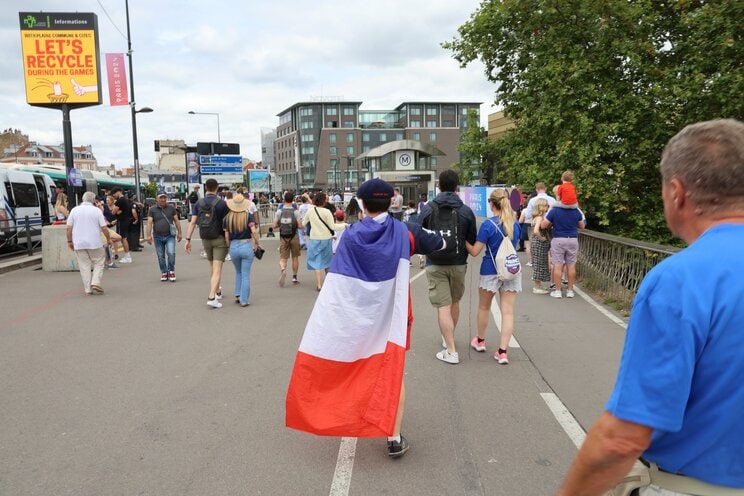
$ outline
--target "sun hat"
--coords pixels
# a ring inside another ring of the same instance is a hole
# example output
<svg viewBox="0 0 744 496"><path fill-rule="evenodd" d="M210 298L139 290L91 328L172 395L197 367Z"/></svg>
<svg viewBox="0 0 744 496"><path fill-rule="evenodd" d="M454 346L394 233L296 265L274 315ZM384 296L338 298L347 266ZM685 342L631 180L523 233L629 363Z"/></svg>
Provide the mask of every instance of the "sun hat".
<svg viewBox="0 0 744 496"><path fill-rule="evenodd" d="M241 194L235 194L232 199L227 200L227 205L230 210L236 212L246 212L249 208L248 200Z"/></svg>

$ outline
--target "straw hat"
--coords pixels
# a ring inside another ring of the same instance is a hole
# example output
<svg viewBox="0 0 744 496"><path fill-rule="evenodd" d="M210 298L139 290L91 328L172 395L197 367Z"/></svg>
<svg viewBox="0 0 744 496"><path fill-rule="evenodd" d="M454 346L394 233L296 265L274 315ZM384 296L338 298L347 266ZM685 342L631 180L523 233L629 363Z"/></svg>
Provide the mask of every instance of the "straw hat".
<svg viewBox="0 0 744 496"><path fill-rule="evenodd" d="M232 199L227 200L227 205L230 210L236 212L246 212L249 208L248 200L241 194L235 194Z"/></svg>

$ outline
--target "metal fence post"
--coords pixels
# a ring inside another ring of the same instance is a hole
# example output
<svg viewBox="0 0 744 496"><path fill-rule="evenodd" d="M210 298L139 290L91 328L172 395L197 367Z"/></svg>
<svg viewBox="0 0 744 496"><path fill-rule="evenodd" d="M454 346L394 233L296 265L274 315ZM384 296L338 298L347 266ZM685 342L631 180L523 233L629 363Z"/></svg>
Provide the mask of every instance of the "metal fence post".
<svg viewBox="0 0 744 496"><path fill-rule="evenodd" d="M25 216L26 235L27 249L28 256L32 256L33 254L33 247L31 239L30 222L29 216Z"/></svg>

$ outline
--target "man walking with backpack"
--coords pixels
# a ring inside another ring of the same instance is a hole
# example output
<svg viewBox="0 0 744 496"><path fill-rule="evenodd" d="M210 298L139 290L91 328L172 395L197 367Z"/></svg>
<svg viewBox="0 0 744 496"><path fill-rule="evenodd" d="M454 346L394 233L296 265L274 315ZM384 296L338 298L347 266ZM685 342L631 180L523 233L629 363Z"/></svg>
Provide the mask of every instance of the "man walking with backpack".
<svg viewBox="0 0 744 496"><path fill-rule="evenodd" d="M210 264L211 271L210 286L207 305L213 308L220 308L222 296L220 284L222 267L228 252L228 247L224 236L223 220L228 211L227 204L217 195L218 183L215 179L208 179L205 184L206 195L193 206L191 220L187 230L185 249L186 253L191 253L191 237L198 224L203 247Z"/></svg>
<svg viewBox="0 0 744 496"><path fill-rule="evenodd" d="M427 255L427 264L426 271L428 282L430 303L437 309L439 325L443 340L444 349L436 354L436 358L446 363L455 364L459 363L459 356L455 348L454 333L460 315L459 302L464 293L468 254L465 243L475 244L476 238L476 220L473 211L465 205L455 192L458 186L458 174L452 170L445 170L439 176L439 194L422 208L419 219L423 227L440 234L446 242L446 246L443 250Z"/></svg>
<svg viewBox="0 0 744 496"><path fill-rule="evenodd" d="M292 192L286 191L283 197L283 203L277 211L274 218L273 229L279 232L280 240L280 258L279 262L280 272L279 285L284 288L288 261L291 252L292 260L292 272L293 270L292 283L295 285L299 284L297 276L299 268L300 244L298 232L303 227L300 213L293 202L294 196Z"/></svg>

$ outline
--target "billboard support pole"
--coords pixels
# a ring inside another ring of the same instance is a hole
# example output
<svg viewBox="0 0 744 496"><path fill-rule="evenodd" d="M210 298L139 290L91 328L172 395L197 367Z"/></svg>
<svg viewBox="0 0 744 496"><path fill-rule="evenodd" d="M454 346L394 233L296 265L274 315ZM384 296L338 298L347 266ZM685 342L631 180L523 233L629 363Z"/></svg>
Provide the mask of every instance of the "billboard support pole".
<svg viewBox="0 0 744 496"><path fill-rule="evenodd" d="M72 142L72 129L70 115L70 106L62 103L61 108L63 119L63 132L64 154L66 174L66 191L70 209L78 204L73 183L74 155Z"/></svg>

